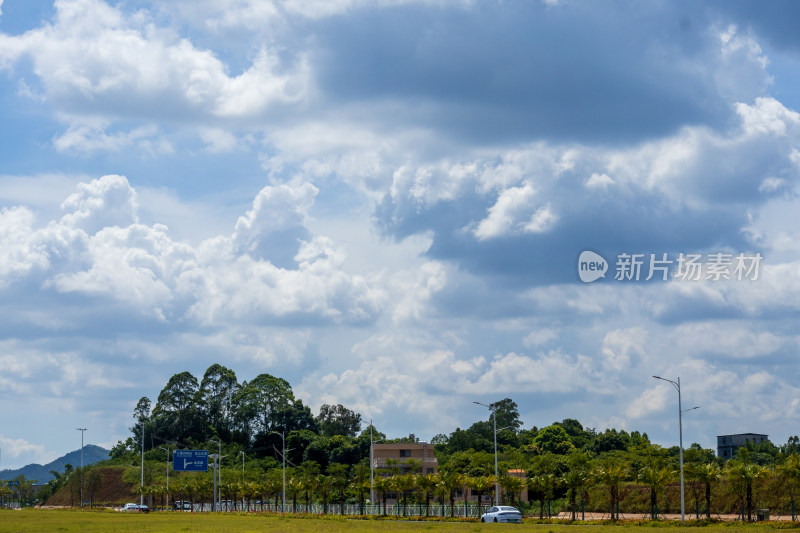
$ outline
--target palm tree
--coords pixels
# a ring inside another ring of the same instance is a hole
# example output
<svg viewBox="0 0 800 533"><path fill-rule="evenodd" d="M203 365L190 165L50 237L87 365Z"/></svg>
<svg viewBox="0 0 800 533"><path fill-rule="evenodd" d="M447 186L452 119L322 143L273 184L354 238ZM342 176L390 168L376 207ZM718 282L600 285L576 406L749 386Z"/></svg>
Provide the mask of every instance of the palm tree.
<svg viewBox="0 0 800 533"><path fill-rule="evenodd" d="M318 486L319 466L315 461L304 461L298 469L298 479L301 485L305 500L306 513L310 513L310 508L311 496Z"/></svg>
<svg viewBox="0 0 800 533"><path fill-rule="evenodd" d="M638 479L642 483L646 485L650 488L650 513L651 519L657 519L657 496L659 491L670 481L674 478L674 472L664 467L659 468L656 464L652 464L643 468L639 473Z"/></svg>
<svg viewBox="0 0 800 533"><path fill-rule="evenodd" d="M408 493L416 488L416 475L408 473L410 474L402 474L395 476L396 480L395 485L398 491L398 494L402 494L403 510L403 516L407 516L407 505Z"/></svg>
<svg viewBox="0 0 800 533"><path fill-rule="evenodd" d="M628 465L625 461L612 457L608 457L598 462L594 472L594 476L597 481L607 487L609 491L610 501L610 510L611 520L615 520L619 518L617 509L620 498L620 492L622 484L628 477L630 470Z"/></svg>
<svg viewBox="0 0 800 533"><path fill-rule="evenodd" d="M287 473L290 477L287 483L287 491L291 497L292 501L292 512L297 514L297 500L298 496L303 490L303 483L297 471L293 469L289 472L287 468Z"/></svg>
<svg viewBox="0 0 800 533"><path fill-rule="evenodd" d="M384 517L387 513L387 499L386 494L391 488L391 484L390 477L384 476L378 476L374 478L374 488L381 496L381 500L383 504L383 513Z"/></svg>
<svg viewBox="0 0 800 533"><path fill-rule="evenodd" d="M328 510L328 503L331 491L333 487L333 481L332 476L320 474L316 478L316 484L315 488L319 495L321 496L323 505L323 514L327 514Z"/></svg>
<svg viewBox="0 0 800 533"><path fill-rule="evenodd" d="M766 469L756 464L749 462L747 454L743 454L742 460L732 459L726 464L725 473L732 486L734 491L744 503L746 509L748 521L752 521L753 497L753 483L767 474Z"/></svg>
<svg viewBox="0 0 800 533"><path fill-rule="evenodd" d="M370 487L370 472L369 465L361 462L360 464L354 465L352 471L352 476L350 480L350 485L356 492L358 496L360 514L364 516L365 496Z"/></svg>
<svg viewBox="0 0 800 533"><path fill-rule="evenodd" d="M416 481L416 485L419 491L425 499L425 516L429 517L429 511L431 496L434 490L438 477L434 474L418 474Z"/></svg>
<svg viewBox="0 0 800 533"><path fill-rule="evenodd" d="M469 477L464 474L460 473L456 475L456 479L457 487L461 488L464 501L464 517L468 516L467 515L468 509L468 499L469 481Z"/></svg>
<svg viewBox="0 0 800 533"><path fill-rule="evenodd" d="M444 517L445 509L445 500L449 497L451 493L450 488L444 479L441 473L435 475L434 487L433 490L435 495L439 500L441 507L441 516Z"/></svg>
<svg viewBox="0 0 800 533"><path fill-rule="evenodd" d="M453 472L445 472L441 474L440 484L447 489L447 491L451 508L451 517L454 517L454 513L455 501L454 492L460 485L460 481L457 474Z"/></svg>
<svg viewBox="0 0 800 533"><path fill-rule="evenodd" d="M478 514L481 515L481 504L483 495L490 491L496 482L495 476L478 476L470 478L469 483L472 490L477 494L478 506Z"/></svg>
<svg viewBox="0 0 800 533"><path fill-rule="evenodd" d="M327 471L331 480L331 486L338 496L340 514L344 514L345 500L345 490L348 485L348 469L347 465L336 463L331 463L328 467Z"/></svg>
<svg viewBox="0 0 800 533"><path fill-rule="evenodd" d="M588 484L590 479L591 466L588 457L581 453L574 453L569 455L567 461L569 469L566 473L562 475L562 481L568 488L570 495L571 520L576 521L576 506L577 494L582 492Z"/></svg>
<svg viewBox="0 0 800 533"><path fill-rule="evenodd" d="M785 483L786 493L789 497L791 503L792 515L792 520L795 520L795 498L797 493L800 488L800 456L796 453L791 453L782 464L776 467L776 471Z"/></svg>
<svg viewBox="0 0 800 533"><path fill-rule="evenodd" d="M509 497L511 506L515 505L515 495L519 494L526 485L526 480L519 477L508 475L500 476L499 483Z"/></svg>

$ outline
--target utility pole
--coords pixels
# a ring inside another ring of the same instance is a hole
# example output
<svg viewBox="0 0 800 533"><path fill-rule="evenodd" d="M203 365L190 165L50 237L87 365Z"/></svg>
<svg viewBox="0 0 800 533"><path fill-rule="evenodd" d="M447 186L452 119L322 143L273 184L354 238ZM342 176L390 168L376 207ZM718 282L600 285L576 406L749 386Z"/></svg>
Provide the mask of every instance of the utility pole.
<svg viewBox="0 0 800 533"><path fill-rule="evenodd" d="M141 443L141 471L140 492L140 505L143 505L143 487L144 459L144 420L141 423L142 430Z"/></svg>
<svg viewBox="0 0 800 533"><path fill-rule="evenodd" d="M83 489L84 467L84 433L88 428L76 428L76 430L81 431L81 462L80 485L80 495L81 501L80 506L83 507L83 501L84 503L83 494Z"/></svg>
<svg viewBox="0 0 800 533"><path fill-rule="evenodd" d="M281 512L285 512L286 502L286 480L285 476L286 466L286 455L285 430L279 434L277 431L272 431L270 432L282 437L282 482L283 486L282 497L282 507Z"/></svg>
<svg viewBox="0 0 800 533"><path fill-rule="evenodd" d="M165 448L160 446L159 449L165 450L166 454L166 506L165 511L169 506L169 446Z"/></svg>
<svg viewBox="0 0 800 533"><path fill-rule="evenodd" d="M687 412L699 408L699 405L685 410L682 409L680 377L675 381L658 376L653 375L652 377L656 379L668 382L676 389L678 396L679 430L679 453L680 475L681 510L681 522L685 522L684 489L684 474L683 455L682 432L682 415Z"/></svg>
<svg viewBox="0 0 800 533"><path fill-rule="evenodd" d="M373 468L374 464L373 441L373 422L370 418L370 514L373 514L374 508L374 489Z"/></svg>

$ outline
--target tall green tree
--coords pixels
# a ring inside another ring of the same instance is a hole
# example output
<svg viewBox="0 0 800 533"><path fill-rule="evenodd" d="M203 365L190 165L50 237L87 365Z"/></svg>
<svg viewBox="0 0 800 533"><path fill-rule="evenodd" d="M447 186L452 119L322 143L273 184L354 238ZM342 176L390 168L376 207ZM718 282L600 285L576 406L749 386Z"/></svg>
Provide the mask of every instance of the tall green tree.
<svg viewBox="0 0 800 533"><path fill-rule="evenodd" d="M167 434L180 444L185 445L191 437L196 439L201 436L197 434L198 409L195 401L199 386L196 378L190 372L182 372L172 376L166 385L159 394L157 402L152 414L158 432L163 435Z"/></svg>
<svg viewBox="0 0 800 533"><path fill-rule="evenodd" d="M286 410L294 401L294 396L290 384L285 380L265 373L259 375L248 383L244 383L241 389L236 395L234 400L237 406L237 420L243 430L253 436L262 435L267 435L272 431L285 431L285 427L280 427L278 417L279 413Z"/></svg>
<svg viewBox="0 0 800 533"><path fill-rule="evenodd" d="M340 404L334 405L323 404L320 408L320 412L316 419L322 434L326 436L331 436L340 435L352 437L356 436L361 427L361 415L347 408Z"/></svg>
<svg viewBox="0 0 800 533"><path fill-rule="evenodd" d="M206 370L200 383L198 394L198 402L200 411L205 423L210 427L211 433L225 440L229 440L234 423L234 398L238 394L240 387L234 371L215 362Z"/></svg>

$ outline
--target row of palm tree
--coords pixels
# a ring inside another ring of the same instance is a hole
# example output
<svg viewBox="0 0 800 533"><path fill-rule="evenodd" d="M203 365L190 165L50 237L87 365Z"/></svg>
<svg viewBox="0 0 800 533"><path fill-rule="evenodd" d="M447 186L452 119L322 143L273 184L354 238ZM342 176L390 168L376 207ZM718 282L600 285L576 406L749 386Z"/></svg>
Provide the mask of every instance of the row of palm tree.
<svg viewBox="0 0 800 533"><path fill-rule="evenodd" d="M649 515L658 518L658 501L666 486L677 482L680 473L657 461L637 466L621 457L606 456L593 461L583 454L574 454L567 459L567 471L557 471L540 465L523 477L502 473L499 478L489 475L472 476L447 470L424 474L412 464L402 470L396 466L377 471L371 486L369 466L362 463L351 468L340 464L330 464L324 474L317 463L308 461L286 470L286 499L291 505L285 510L310 512L312 503L322 504L322 513L328 513L331 503L337 504L338 512L343 513L347 502L356 502L362 515L372 487L378 514L388 514L388 500L396 500L407 516L410 502L418 505L419 513L428 516L433 502L441 504L443 514L448 503L451 517L455 514L456 500L462 496L466 513L469 491L482 503L484 495L493 493L496 483L502 490L502 501L514 506L523 490L538 503L539 517L544 519L545 509L554 499L566 495L572 520L577 519L578 501L587 502L591 487L601 487L607 495L606 504L611 519L619 519L619 505L627 490L644 486L649 490ZM748 461L746 455L740 459L728 461L722 469L715 463L686 463L684 470L688 496L693 497L698 510L701 499L705 501L705 516L711 519L713 486L724 478L738 499L743 518L752 520L754 508L754 484L769 475L775 476L793 508L800 486L800 456L793 454L773 470ZM223 498L234 502L235 507L279 509L283 483L281 469L272 469L257 479L245 479L243 474L225 471L220 487ZM156 483L144 488L145 493L156 500L170 498L202 503L211 501L213 488L210 476L197 473L189 473L172 478L168 491L165 483Z"/></svg>

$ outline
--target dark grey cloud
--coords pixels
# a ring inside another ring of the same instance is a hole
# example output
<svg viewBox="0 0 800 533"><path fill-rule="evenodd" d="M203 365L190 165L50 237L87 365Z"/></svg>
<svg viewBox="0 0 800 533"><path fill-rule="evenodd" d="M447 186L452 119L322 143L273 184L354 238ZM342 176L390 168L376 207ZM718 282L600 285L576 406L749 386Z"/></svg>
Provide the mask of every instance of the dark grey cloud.
<svg viewBox="0 0 800 533"><path fill-rule="evenodd" d="M314 31L318 80L331 103L379 99L407 101L410 115L391 118L399 123L411 119L460 138L489 143L535 138L564 139L609 143L660 136L688 124L719 124L729 115L729 107L716 92L709 72L703 70L704 55L711 44L703 11L666 4L641 10L636 3L624 3L624 9L611 12L602 4L584 3L547 6L539 2L513 2L500 4L481 3L469 8L425 9L415 6L361 11L350 16L325 20L323 25L308 29Z"/></svg>

